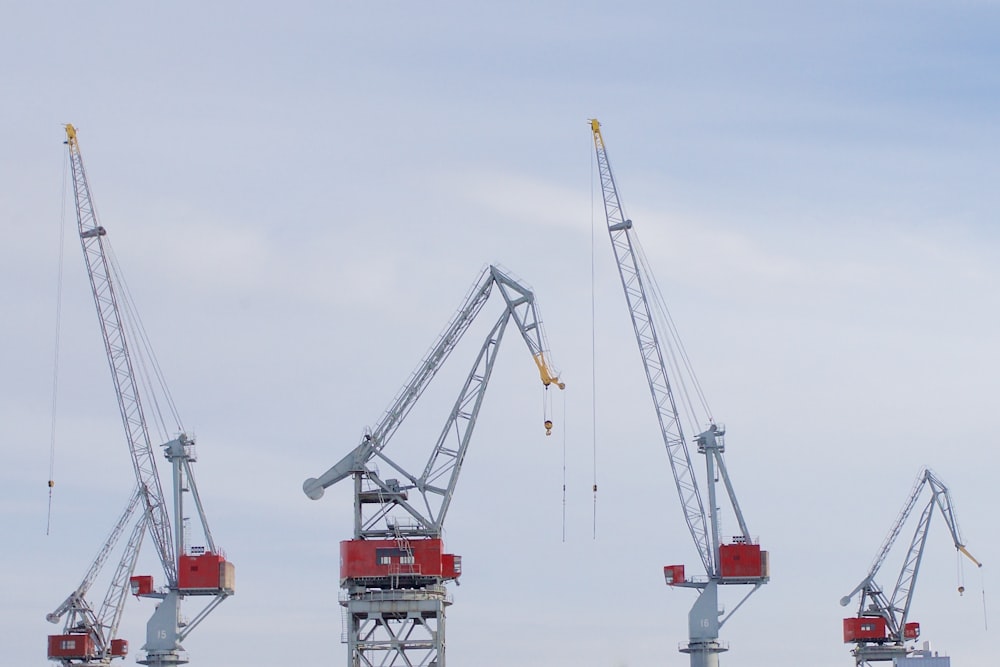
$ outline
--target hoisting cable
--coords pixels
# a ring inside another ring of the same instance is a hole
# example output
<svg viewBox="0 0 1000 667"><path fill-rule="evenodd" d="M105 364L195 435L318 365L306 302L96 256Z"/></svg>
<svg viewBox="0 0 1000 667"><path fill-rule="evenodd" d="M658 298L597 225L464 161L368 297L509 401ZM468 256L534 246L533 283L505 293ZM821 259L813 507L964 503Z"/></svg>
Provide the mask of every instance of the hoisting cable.
<svg viewBox="0 0 1000 667"><path fill-rule="evenodd" d="M958 582L958 591L960 595L964 594L965 589L964 570L964 565L962 557L963 554L978 565L980 572L981 597L982 597L984 621L984 630L988 630L988 622L985 591L985 579L982 570L982 563L977 560L968 553L963 546L959 546L956 552L956 562Z"/></svg>
<svg viewBox="0 0 1000 667"><path fill-rule="evenodd" d="M956 550L956 570L957 586L959 595L963 595L965 590L964 570L962 560L962 555L960 550Z"/></svg>
<svg viewBox="0 0 1000 667"><path fill-rule="evenodd" d="M565 392L563 395L563 408L562 421L563 425L562 434L562 525L562 542L565 543L566 539L566 511L567 503L566 499L567 479L567 463L566 459L567 447L567 438L566 434L567 428L566 403Z"/></svg>
<svg viewBox="0 0 1000 667"><path fill-rule="evenodd" d="M551 398L548 391L549 387L548 385L543 385L542 394L543 424L546 432L546 436L550 436L552 430L553 424L551 416Z"/></svg>
<svg viewBox="0 0 1000 667"><path fill-rule="evenodd" d="M592 376L592 440L593 500L592 539L596 540L597 518L597 444L596 357L596 233L595 199L596 195L595 178L596 165L594 152L588 150L591 156L591 348L592 358L591 362Z"/></svg>
<svg viewBox="0 0 1000 667"><path fill-rule="evenodd" d="M48 488L48 502L46 526L46 535L50 534L52 502L53 498L56 433L58 385L61 320L61 308L64 262L67 176L68 167L68 153L65 159L66 166L63 170L63 175L59 229L58 264L57 272L54 353L51 407L50 452Z"/></svg>
<svg viewBox="0 0 1000 667"><path fill-rule="evenodd" d="M988 632L988 621L986 600L985 591L985 579L982 570L980 570L981 584L981 589L983 606L984 622L984 630Z"/></svg>

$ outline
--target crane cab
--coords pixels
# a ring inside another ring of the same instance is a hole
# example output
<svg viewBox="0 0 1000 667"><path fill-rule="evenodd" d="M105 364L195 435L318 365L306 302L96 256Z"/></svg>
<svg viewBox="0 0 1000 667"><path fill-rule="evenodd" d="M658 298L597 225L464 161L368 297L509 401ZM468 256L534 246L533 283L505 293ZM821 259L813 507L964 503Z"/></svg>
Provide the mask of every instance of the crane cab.
<svg viewBox="0 0 1000 667"><path fill-rule="evenodd" d="M92 636L88 634L66 634L48 636L48 659L53 660L91 660L99 657L99 652ZM125 658L128 654L128 641L123 639L113 639L110 643L110 649L109 653L111 658Z"/></svg>

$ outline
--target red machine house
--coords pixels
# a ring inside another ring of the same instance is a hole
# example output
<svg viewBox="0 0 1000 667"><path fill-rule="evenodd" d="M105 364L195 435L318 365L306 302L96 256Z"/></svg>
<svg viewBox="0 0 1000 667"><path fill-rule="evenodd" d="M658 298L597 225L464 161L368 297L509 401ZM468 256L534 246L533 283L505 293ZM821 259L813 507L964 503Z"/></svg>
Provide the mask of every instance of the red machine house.
<svg viewBox="0 0 1000 667"><path fill-rule="evenodd" d="M49 635L48 640L48 658L53 659L87 659L96 657L97 653L96 647L92 637L87 634L66 634L64 635Z"/></svg>
<svg viewBox="0 0 1000 667"><path fill-rule="evenodd" d="M860 617L858 618L845 618L843 622L844 630L844 643L863 642L879 642L888 640L888 626L886 620L880 617ZM904 640L914 640L920 637L920 624L916 622L909 622L904 625L903 634Z"/></svg>
<svg viewBox="0 0 1000 667"><path fill-rule="evenodd" d="M393 540L346 540L341 542L341 583L350 579L361 581L373 587L380 587L391 582L401 585L407 581L423 584L429 579L436 579L441 581L458 579L461 574L461 556L443 553L443 540L430 539Z"/></svg>
<svg viewBox="0 0 1000 667"><path fill-rule="evenodd" d="M769 577L768 551L762 551L759 544L736 542L732 544L719 545L719 554L720 576L725 580L736 580L740 579L755 580Z"/></svg>
<svg viewBox="0 0 1000 667"><path fill-rule="evenodd" d="M214 595L221 591L233 592L235 585L235 572L233 564L227 561L221 554L206 552L199 555L183 555L179 558L178 581L178 589L187 595Z"/></svg>

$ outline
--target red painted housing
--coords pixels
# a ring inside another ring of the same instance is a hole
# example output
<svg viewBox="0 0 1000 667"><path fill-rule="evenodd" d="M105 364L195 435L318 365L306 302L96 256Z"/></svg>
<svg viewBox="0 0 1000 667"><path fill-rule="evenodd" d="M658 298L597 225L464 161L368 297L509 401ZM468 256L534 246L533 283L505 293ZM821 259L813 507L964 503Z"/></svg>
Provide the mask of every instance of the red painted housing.
<svg viewBox="0 0 1000 667"><path fill-rule="evenodd" d="M183 555L179 557L178 572L178 589L188 595L211 594L216 594L221 591L234 592L235 578L234 566L219 554L207 552L199 555Z"/></svg>
<svg viewBox="0 0 1000 667"><path fill-rule="evenodd" d="M153 577L148 575L139 575L130 577L131 594L138 596L146 595L152 593L154 588Z"/></svg>
<svg viewBox="0 0 1000 667"><path fill-rule="evenodd" d="M845 618L843 622L844 643L848 643L860 641L877 641L887 639L887 624L885 619L880 617L863 617L861 618Z"/></svg>
<svg viewBox="0 0 1000 667"><path fill-rule="evenodd" d="M128 644L127 640L121 639L112 639L110 647L110 653L112 657L125 657L128 653Z"/></svg>
<svg viewBox="0 0 1000 667"><path fill-rule="evenodd" d="M920 624L917 622L912 622L904 624L904 639L909 640L914 640L918 638L920 634Z"/></svg>
<svg viewBox="0 0 1000 667"><path fill-rule="evenodd" d="M425 577L446 580L458 579L461 574L461 556L443 553L443 542L439 539L415 539L402 541L392 540L347 540L341 542L341 582L350 579L374 580L404 577L409 578Z"/></svg>
<svg viewBox="0 0 1000 667"><path fill-rule="evenodd" d="M768 570L767 551L761 551L759 544L739 543L720 545L719 556L720 576L724 579L752 579L767 578L769 574Z"/></svg>
<svg viewBox="0 0 1000 667"><path fill-rule="evenodd" d="M673 585L683 583L685 580L685 565L670 565L664 567L664 575L667 585Z"/></svg>
<svg viewBox="0 0 1000 667"><path fill-rule="evenodd" d="M92 636L85 634L69 634L65 635L52 635L48 637L48 658L53 659L86 659L96 657L96 649Z"/></svg>

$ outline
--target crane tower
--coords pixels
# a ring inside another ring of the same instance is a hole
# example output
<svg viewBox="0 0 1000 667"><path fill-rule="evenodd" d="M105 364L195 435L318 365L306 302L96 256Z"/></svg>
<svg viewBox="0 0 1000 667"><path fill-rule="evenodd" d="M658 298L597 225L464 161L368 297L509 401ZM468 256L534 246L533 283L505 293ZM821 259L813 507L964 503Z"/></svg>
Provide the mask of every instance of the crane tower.
<svg viewBox="0 0 1000 667"><path fill-rule="evenodd" d="M494 265L483 272L458 311L374 428L366 431L357 446L321 476L304 481L303 492L313 501L322 497L326 488L350 477L354 485L354 538L341 542L340 583L345 592L341 602L345 609L350 667L404 665L408 667L445 667L445 610L450 603L445 584L462 576L461 556L445 553L442 537L445 520L506 327L513 321L532 355L544 387L565 388L550 364L533 292ZM422 472L411 471L390 454L389 441L483 308L495 287L505 303L501 315L490 329ZM550 433L552 424L546 415L545 428Z"/></svg>
<svg viewBox="0 0 1000 667"><path fill-rule="evenodd" d="M686 401L684 414L693 414L698 410L685 391L675 393L673 385L683 380L685 373L691 382L698 385L665 307L659 299L654 279L639 245L632 221L625 216L598 120L590 122L600 176L608 230L636 339L684 517L705 571L705 576L686 576L684 565L670 565L663 568L667 585L695 589L699 595L688 616L689 641L679 649L690 656L690 667L718 667L719 654L729 649L719 638L720 629L743 603L770 578L769 557L750 533L741 510L723 457L725 428L707 415L706 422L696 426L698 434L693 438L699 454L704 454L708 501L706 510L683 430L679 400ZM739 530L728 543L722 540L718 486L721 481ZM726 615L719 608L719 586L745 585L752 587ZM668 355L664 348L672 337L675 346ZM682 361L671 367L667 363L677 359Z"/></svg>

